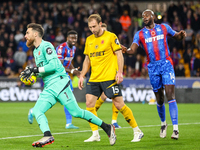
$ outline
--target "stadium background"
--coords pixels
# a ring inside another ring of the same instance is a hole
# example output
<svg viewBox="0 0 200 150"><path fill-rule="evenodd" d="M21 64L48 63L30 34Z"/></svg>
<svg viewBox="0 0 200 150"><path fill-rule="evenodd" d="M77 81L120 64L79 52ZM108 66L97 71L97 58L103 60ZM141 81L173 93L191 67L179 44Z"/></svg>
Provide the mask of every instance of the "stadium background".
<svg viewBox="0 0 200 150"><path fill-rule="evenodd" d="M81 66L84 59L83 51L85 39L91 34L87 26L87 17L93 13L99 13L102 17L102 21L108 25L108 30L115 33L119 38L121 44L129 47L132 41L134 34L143 27L141 16L142 11L148 8L152 9L155 13L155 23L168 23L175 31L185 30L188 36L185 40L178 42L170 38L168 40L177 80L176 87L176 93L177 101L187 103L192 102L199 103L198 98L200 95L198 92L200 85L200 1L151 1L122 1L112 0L114 1L88 0L83 2L79 1L67 1L61 0L56 2L52 0L46 1L31 0L19 1L4 1L0 2L0 102L11 101L36 101L42 88L43 84L40 79L32 88L24 86L18 79L19 74L27 65L31 66L35 66L32 51L26 47L24 37L26 29L26 25L31 22L41 23L45 30L45 34L44 39L50 41L55 47L65 41L67 32L72 29L77 31L79 35L76 54L73 63L75 67ZM149 83L146 65L146 59L144 51L139 48L136 55L128 55L124 54L125 63L124 68L124 82L122 83L124 96L125 100L129 102L140 102L144 101L148 102L154 97ZM78 101L86 101L82 98L85 92L77 89L77 77L72 77L76 96ZM87 77L90 77L88 72Z"/></svg>

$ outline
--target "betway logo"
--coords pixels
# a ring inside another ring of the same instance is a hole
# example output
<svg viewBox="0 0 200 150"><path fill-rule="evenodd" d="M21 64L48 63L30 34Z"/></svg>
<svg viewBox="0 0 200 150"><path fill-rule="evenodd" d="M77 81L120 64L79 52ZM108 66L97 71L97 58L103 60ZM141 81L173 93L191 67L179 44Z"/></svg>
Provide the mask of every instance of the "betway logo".
<svg viewBox="0 0 200 150"><path fill-rule="evenodd" d="M152 37L145 39L145 43L147 43L158 40L164 39L164 34L160 34L162 35L158 35L154 37Z"/></svg>
<svg viewBox="0 0 200 150"><path fill-rule="evenodd" d="M155 99L156 99L154 93L152 89L137 89L136 91L136 88L132 88L128 87L129 88L122 89L122 93L124 101L131 102L139 102L139 101L141 102L145 100L145 101L149 102L152 98ZM106 101L111 101L108 99L106 99Z"/></svg>
<svg viewBox="0 0 200 150"><path fill-rule="evenodd" d="M40 93L42 92L42 89L21 89L17 87L12 87L8 89L1 89L0 92L0 101L10 101L8 100L13 101L37 101L38 98Z"/></svg>

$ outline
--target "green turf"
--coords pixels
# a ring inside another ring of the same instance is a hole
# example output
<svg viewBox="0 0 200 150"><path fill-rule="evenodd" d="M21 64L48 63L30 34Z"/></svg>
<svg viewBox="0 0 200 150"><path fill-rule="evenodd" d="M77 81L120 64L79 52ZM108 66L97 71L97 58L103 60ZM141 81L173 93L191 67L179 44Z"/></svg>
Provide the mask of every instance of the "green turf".
<svg viewBox="0 0 200 150"><path fill-rule="evenodd" d="M167 132L168 136L164 139L159 138L160 126L160 121L156 109L156 105L126 103L131 108L139 126L144 133L144 137L141 142L135 143L130 142L133 138L133 132L120 113L118 117L118 124L124 128L116 130L117 138L116 144L113 146L109 146L109 141L105 133L100 129L101 142L87 143L82 142L91 136L91 132L88 123L81 119L73 118L73 124L80 127L80 129L65 129L65 117L63 107L59 104L56 105L46 113L52 133L55 139L55 142L42 148L43 149L62 150L66 149L71 150L110 150L128 150L132 149L139 150L145 150L149 149L154 150L167 150L171 149L190 150L195 150L200 149L200 135L199 137L200 129L200 104L178 104L179 114L179 126L180 136L178 140L174 140L170 138L172 131L172 127L168 109L168 104L166 104L166 115L167 123L169 124ZM6 150L10 149L21 150L27 150L34 149L31 145L33 141L35 141L41 138L42 134L35 120L31 126L28 122L27 119L28 110L35 105L31 103L0 103L0 150ZM105 122L110 123L112 113L111 109L112 107L111 103L104 103L98 112L99 117L102 118ZM79 103L80 108L85 108L85 103Z"/></svg>

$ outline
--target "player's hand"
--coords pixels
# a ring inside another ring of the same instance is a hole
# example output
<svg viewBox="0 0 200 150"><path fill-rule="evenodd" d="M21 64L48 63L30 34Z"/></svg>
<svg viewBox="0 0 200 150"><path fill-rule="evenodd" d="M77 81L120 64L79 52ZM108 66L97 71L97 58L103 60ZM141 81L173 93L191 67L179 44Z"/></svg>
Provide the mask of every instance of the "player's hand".
<svg viewBox="0 0 200 150"><path fill-rule="evenodd" d="M78 86L81 91L83 87L84 77L82 76L79 77Z"/></svg>
<svg viewBox="0 0 200 150"><path fill-rule="evenodd" d="M183 30L181 30L178 34L180 35L181 39L181 40L187 36L186 32Z"/></svg>
<svg viewBox="0 0 200 150"><path fill-rule="evenodd" d="M21 78L26 80L27 81L32 74L34 73L36 73L34 74L39 73L38 68L39 67L30 68L32 67L26 67L24 71L21 72L20 77Z"/></svg>
<svg viewBox="0 0 200 150"><path fill-rule="evenodd" d="M117 84L119 84L123 81L123 77L122 73L118 72L117 72L115 80L117 81Z"/></svg>
<svg viewBox="0 0 200 150"><path fill-rule="evenodd" d="M126 47L121 44L120 45L122 48L122 53L126 53L127 49L127 47Z"/></svg>
<svg viewBox="0 0 200 150"><path fill-rule="evenodd" d="M28 67L27 66L25 70L21 72L20 77L21 78L26 80L27 81L33 72L33 68Z"/></svg>
<svg viewBox="0 0 200 150"><path fill-rule="evenodd" d="M79 79L81 72L79 71L80 67L76 68L73 72L73 74L77 76Z"/></svg>

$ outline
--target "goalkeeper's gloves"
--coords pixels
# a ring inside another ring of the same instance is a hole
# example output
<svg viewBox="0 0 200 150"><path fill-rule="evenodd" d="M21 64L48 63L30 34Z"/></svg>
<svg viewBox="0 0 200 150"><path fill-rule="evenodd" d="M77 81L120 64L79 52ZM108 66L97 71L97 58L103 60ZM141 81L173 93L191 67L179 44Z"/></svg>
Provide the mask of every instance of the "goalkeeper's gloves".
<svg viewBox="0 0 200 150"><path fill-rule="evenodd" d="M21 72L20 77L27 80L33 73L35 74L40 72L39 71L38 67L30 68L32 67L28 67L23 71Z"/></svg>

